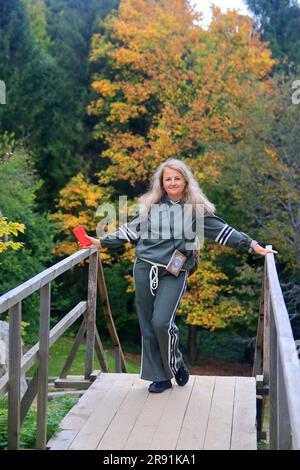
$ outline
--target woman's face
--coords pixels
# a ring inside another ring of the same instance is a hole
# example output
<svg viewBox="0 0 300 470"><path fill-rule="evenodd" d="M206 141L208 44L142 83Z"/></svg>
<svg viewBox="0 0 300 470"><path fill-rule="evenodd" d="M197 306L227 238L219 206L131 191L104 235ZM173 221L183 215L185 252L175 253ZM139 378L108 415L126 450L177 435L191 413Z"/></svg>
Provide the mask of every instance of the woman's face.
<svg viewBox="0 0 300 470"><path fill-rule="evenodd" d="M185 179L181 173L176 170L168 168L165 168L163 174L163 187L167 194L171 200L176 201L182 197L183 193L186 183Z"/></svg>

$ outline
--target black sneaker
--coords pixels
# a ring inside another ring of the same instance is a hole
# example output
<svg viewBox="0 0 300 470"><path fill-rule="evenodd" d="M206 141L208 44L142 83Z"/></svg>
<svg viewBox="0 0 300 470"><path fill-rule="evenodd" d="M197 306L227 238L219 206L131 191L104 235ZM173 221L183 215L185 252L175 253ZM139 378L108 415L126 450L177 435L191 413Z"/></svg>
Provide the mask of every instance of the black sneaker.
<svg viewBox="0 0 300 470"><path fill-rule="evenodd" d="M172 383L171 380L168 380L164 381L159 381L151 383L148 388L149 392L154 393L160 393L167 389L171 388L172 387Z"/></svg>
<svg viewBox="0 0 300 470"><path fill-rule="evenodd" d="M179 386L183 386L188 382L189 378L189 371L183 361L175 375L175 378L176 382Z"/></svg>

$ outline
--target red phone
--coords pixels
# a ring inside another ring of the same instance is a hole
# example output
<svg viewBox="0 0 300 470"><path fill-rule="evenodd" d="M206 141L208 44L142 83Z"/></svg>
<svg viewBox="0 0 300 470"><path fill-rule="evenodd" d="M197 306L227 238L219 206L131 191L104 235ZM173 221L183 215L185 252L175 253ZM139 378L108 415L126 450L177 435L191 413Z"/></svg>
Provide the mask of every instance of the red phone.
<svg viewBox="0 0 300 470"><path fill-rule="evenodd" d="M73 229L74 236L75 235L78 240L82 245L87 246L91 245L93 243L87 238L87 234L83 226L78 226Z"/></svg>

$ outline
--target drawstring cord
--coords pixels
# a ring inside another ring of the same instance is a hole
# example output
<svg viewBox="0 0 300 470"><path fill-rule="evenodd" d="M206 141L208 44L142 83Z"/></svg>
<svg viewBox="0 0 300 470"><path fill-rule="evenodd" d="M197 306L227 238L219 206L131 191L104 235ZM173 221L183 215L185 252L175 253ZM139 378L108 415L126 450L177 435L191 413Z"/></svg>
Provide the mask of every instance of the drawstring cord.
<svg viewBox="0 0 300 470"><path fill-rule="evenodd" d="M154 290L157 289L158 285L158 266L154 264L151 268L149 273L150 285L150 290L152 295L155 296Z"/></svg>
<svg viewBox="0 0 300 470"><path fill-rule="evenodd" d="M153 296L155 296L154 290L156 290L158 286L159 279L158 278L158 266L161 266L166 268L166 265L161 264L152 262L143 258L139 258L141 259L151 264L152 264L152 266L149 273L150 285L150 291ZM170 224L170 229L172 233L172 238L174 247L174 251L176 250L175 245L173 231L171 227L171 223L170 221L169 214L168 212L168 216ZM171 203L174 204L180 202L180 198L179 200L175 202L170 200ZM186 271L188 270L182 268L180 271Z"/></svg>
<svg viewBox="0 0 300 470"><path fill-rule="evenodd" d="M150 291L153 296L155 296L154 290L156 290L157 289L159 280L158 275L158 266L166 268L166 265L158 263L150 262L152 261L139 257L137 258L141 259L146 262L152 264L149 274L150 286ZM181 268L180 272L181 271L188 271L185 269Z"/></svg>

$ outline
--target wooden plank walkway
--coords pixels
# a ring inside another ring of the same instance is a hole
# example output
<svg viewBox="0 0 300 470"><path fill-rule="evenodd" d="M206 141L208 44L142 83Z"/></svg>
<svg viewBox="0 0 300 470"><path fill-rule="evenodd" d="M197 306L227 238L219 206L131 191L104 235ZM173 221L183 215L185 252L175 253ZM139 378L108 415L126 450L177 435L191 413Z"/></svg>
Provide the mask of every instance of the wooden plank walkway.
<svg viewBox="0 0 300 470"><path fill-rule="evenodd" d="M48 442L47 447L51 450L85 450L121 450L125 449L204 450L212 449L253 450L257 449L256 432L256 390L255 379L251 377L229 377L191 376L187 386L179 387L175 382L172 388L160 394L148 393L149 382L140 379L138 374L101 373L61 422L61 430Z"/></svg>

